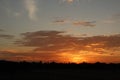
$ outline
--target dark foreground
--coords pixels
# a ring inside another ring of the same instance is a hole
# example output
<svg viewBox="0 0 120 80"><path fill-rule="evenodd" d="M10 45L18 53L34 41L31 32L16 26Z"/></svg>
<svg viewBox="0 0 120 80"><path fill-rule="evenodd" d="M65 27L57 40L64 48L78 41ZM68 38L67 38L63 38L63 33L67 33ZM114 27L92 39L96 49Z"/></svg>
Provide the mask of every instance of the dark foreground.
<svg viewBox="0 0 120 80"><path fill-rule="evenodd" d="M86 63L78 64L71 63L67 64L57 63L30 63L22 62L18 63L16 62L12 62L0 61L0 80L120 80L120 64L108 64L100 63L90 64Z"/></svg>

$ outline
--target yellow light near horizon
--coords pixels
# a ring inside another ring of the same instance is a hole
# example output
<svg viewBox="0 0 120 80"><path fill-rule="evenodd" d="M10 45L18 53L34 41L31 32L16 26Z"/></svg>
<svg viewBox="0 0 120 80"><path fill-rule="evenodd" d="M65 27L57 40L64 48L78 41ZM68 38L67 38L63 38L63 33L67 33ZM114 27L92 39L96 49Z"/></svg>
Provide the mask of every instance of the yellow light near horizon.
<svg viewBox="0 0 120 80"><path fill-rule="evenodd" d="M70 3L72 3L74 1L72 0L66 0Z"/></svg>
<svg viewBox="0 0 120 80"><path fill-rule="evenodd" d="M65 62L80 63L85 62L86 62L86 58L80 55L81 54L76 54L69 52L65 52L67 53L62 53L61 56L62 58L63 56L66 61ZM62 61L62 60L61 59L61 61Z"/></svg>
<svg viewBox="0 0 120 80"><path fill-rule="evenodd" d="M72 58L71 56L71 60L70 58L71 62L78 63L84 62L84 58L83 58L79 56L73 56Z"/></svg>

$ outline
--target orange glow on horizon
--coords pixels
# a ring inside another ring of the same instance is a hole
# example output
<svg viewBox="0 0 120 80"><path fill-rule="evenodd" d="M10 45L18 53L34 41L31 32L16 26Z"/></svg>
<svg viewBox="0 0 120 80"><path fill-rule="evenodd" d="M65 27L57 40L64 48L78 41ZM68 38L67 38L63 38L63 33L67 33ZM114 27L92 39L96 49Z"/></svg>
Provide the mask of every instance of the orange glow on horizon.
<svg viewBox="0 0 120 80"><path fill-rule="evenodd" d="M5 50L1 50L2 55L1 53L0 58L4 60L17 61L24 61L33 62L33 61L37 62L41 61L46 62L51 62L55 61L53 62L68 63L77 63L77 64L85 62L89 63L102 62L109 63L113 62L115 63L119 63L120 59L118 55L120 54L111 55L107 53L99 54L101 53L97 52L90 50L92 51L82 50L70 50L63 52L46 51L41 51L33 52L29 51L28 53L28 51L24 52L26 51L22 51L20 52L19 50L15 49L7 49ZM98 47L97 51L101 51L105 49L99 48ZM53 53L55 54L50 54Z"/></svg>
<svg viewBox="0 0 120 80"><path fill-rule="evenodd" d="M77 56L72 56L70 60L72 61L70 62L77 63L86 62L86 61L83 57Z"/></svg>
<svg viewBox="0 0 120 80"><path fill-rule="evenodd" d="M70 3L72 3L74 1L72 0L66 0Z"/></svg>
<svg viewBox="0 0 120 80"><path fill-rule="evenodd" d="M80 55L75 53L76 54L74 54L70 52L64 52L66 53L62 53L61 56L62 58L63 56L65 60L62 59L61 61L68 62L78 63L87 62L86 58Z"/></svg>

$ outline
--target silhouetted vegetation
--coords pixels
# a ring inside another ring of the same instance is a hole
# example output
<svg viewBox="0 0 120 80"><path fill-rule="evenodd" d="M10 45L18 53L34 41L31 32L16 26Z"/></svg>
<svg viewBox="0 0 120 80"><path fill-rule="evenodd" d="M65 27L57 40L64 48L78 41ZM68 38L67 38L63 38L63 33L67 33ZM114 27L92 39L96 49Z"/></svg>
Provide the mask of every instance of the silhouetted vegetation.
<svg viewBox="0 0 120 80"><path fill-rule="evenodd" d="M98 62L93 64L94 63L85 63L85 62L80 64L70 63L58 63L52 62L48 63L38 62L24 62L26 61L20 62L3 61L0 61L0 80L27 80L25 79L34 80L88 80L92 79L93 80L120 80L120 64L110 63L111 64L101 63Z"/></svg>

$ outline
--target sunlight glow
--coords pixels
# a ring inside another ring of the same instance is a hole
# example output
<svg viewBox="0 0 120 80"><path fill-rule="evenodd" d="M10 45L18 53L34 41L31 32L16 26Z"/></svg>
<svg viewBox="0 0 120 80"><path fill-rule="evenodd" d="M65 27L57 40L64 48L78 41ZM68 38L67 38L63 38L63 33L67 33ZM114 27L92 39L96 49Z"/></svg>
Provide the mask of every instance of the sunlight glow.
<svg viewBox="0 0 120 80"><path fill-rule="evenodd" d="M72 56L71 58L71 62L75 63L79 63L87 61L85 59L79 56Z"/></svg>
<svg viewBox="0 0 120 80"><path fill-rule="evenodd" d="M66 0L70 3L72 3L74 1L72 0Z"/></svg>
<svg viewBox="0 0 120 80"><path fill-rule="evenodd" d="M86 58L78 54L74 54L70 52L64 52L66 53L62 53L61 56L65 58L66 61L64 62L68 62L79 63L86 62L88 60L84 59Z"/></svg>

